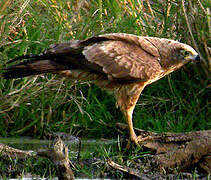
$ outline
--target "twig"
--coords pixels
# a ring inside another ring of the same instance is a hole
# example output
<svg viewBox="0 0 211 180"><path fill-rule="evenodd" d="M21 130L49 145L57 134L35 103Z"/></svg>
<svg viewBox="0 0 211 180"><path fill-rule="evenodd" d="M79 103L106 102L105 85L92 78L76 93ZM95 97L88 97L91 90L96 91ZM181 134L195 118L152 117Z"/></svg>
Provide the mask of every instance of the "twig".
<svg viewBox="0 0 211 180"><path fill-rule="evenodd" d="M141 175L136 172L134 172L136 171L132 169L127 167L124 167L116 163L109 159L107 161L108 165L112 167L113 168L128 174L136 177L141 179L142 180L151 180L151 178L144 174L141 174Z"/></svg>
<svg viewBox="0 0 211 180"><path fill-rule="evenodd" d="M206 10L205 9L200 1L201 0L197 0L198 3L201 8L206 15Z"/></svg>

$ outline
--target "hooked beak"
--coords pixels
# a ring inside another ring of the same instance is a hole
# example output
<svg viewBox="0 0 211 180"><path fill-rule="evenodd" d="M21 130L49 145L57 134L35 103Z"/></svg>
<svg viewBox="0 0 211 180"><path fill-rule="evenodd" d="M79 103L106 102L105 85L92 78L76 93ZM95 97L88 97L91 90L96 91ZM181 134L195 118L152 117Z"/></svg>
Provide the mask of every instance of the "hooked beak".
<svg viewBox="0 0 211 180"><path fill-rule="evenodd" d="M194 58L195 61L199 62L200 60L200 56L198 55L197 54Z"/></svg>
<svg viewBox="0 0 211 180"><path fill-rule="evenodd" d="M194 61L199 62L200 61L200 57L199 54L193 54L195 55L190 55L185 57L186 60L190 61Z"/></svg>

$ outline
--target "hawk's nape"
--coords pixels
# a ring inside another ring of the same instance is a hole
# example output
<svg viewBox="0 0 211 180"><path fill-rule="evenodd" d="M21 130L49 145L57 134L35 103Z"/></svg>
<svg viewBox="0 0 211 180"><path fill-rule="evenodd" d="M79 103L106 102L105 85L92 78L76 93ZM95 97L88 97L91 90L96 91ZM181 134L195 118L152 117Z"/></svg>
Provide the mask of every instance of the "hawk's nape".
<svg viewBox="0 0 211 180"><path fill-rule="evenodd" d="M16 58L10 61L9 64L13 62L19 62L15 65L11 65L4 70L3 75L5 79L20 78L32 75L36 75L46 73L53 73L62 75L71 78L69 79L91 80L99 86L114 93L117 103L124 115L128 123L131 139L133 141L137 144L144 139L141 137L137 137L133 128L132 115L137 101L144 87L149 84L158 80L168 74L176 70L192 60L200 59L198 53L190 46L176 41L163 38L138 36L129 34L119 33L112 33L110 34L100 35L84 40L75 40L51 46L47 51L39 55L28 55Z"/></svg>

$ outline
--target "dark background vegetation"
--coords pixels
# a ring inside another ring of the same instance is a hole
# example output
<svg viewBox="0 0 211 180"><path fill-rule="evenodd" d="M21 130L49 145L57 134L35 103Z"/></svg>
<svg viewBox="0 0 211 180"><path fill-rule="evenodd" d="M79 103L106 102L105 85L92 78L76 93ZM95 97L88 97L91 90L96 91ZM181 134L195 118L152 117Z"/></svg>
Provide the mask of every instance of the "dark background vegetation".
<svg viewBox="0 0 211 180"><path fill-rule="evenodd" d="M4 68L7 61L15 57L27 54L38 54L45 50L50 44L57 43L72 39L84 39L91 36L105 33L118 32L130 33L138 35L163 37L177 40L193 46L201 55L201 62L197 64L190 63L180 70L145 88L137 104L134 115L135 127L160 132L168 131L177 132L211 129L210 90L209 80L211 67L210 49L211 45L210 38L210 0L175 0L171 1L163 0L150 1L146 0L74 0L38 0L34 1L26 0L1 0L0 5L0 67ZM125 122L123 116L119 110L115 108L115 101L114 97L88 82L73 81L49 74L13 80L6 80L0 77L0 136L4 137L13 136L31 136L39 138L50 132L64 132L79 136L91 138L117 138L115 122Z"/></svg>

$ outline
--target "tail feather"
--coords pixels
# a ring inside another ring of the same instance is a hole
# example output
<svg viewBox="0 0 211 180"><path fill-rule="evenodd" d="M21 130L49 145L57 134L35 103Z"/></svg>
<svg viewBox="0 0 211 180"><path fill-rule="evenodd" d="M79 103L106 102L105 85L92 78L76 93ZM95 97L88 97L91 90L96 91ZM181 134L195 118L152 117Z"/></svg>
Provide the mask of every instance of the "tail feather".
<svg viewBox="0 0 211 180"><path fill-rule="evenodd" d="M18 57L8 61L9 67L5 68L1 74L5 79L20 78L32 75L36 75L46 73L56 73L59 71L73 69L71 70L77 69L96 72L103 73L102 67L97 64L88 61L85 57L82 52L84 47L90 44L100 41L104 40L104 38L92 38L89 40L81 41L77 40L73 40L69 42L52 45L49 49L38 55L27 55ZM16 62L18 63L15 65L11 65L9 64Z"/></svg>
<svg viewBox="0 0 211 180"><path fill-rule="evenodd" d="M44 54L43 56L37 55L32 55L34 56L28 55L30 56L26 55L28 56L24 56L16 58L8 62L9 63L14 62L21 59L28 59L18 64L7 67L9 68L4 69L2 74L5 79L21 78L24 77L32 75L37 75L45 73L52 73L57 71L66 70L68 69L68 67L52 60L44 59L47 58Z"/></svg>
<svg viewBox="0 0 211 180"><path fill-rule="evenodd" d="M9 64L15 62L19 60L26 60L27 62L31 60L35 61L36 60L43 60L50 57L48 56L50 55L42 54L38 54L40 55L34 54L29 54L31 55L26 55L20 56L8 61L6 64Z"/></svg>

